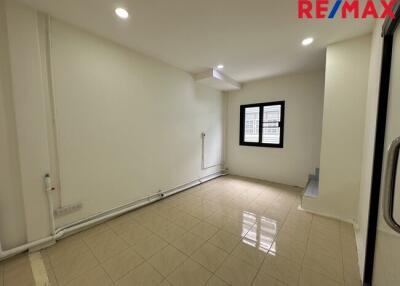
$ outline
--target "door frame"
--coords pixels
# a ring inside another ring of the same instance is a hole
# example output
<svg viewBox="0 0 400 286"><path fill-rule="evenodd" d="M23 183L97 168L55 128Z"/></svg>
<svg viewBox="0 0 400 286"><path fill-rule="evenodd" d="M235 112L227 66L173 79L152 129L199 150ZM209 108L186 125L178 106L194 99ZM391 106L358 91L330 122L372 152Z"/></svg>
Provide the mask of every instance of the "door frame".
<svg viewBox="0 0 400 286"><path fill-rule="evenodd" d="M400 3L398 2L394 7L395 19L387 18L384 23L382 32L383 42L382 65L381 70L377 119L376 120L375 143L371 187L367 239L363 282L365 286L372 286L374 263L376 242L381 189L385 139L389 94L393 44L393 40L394 34L400 22Z"/></svg>

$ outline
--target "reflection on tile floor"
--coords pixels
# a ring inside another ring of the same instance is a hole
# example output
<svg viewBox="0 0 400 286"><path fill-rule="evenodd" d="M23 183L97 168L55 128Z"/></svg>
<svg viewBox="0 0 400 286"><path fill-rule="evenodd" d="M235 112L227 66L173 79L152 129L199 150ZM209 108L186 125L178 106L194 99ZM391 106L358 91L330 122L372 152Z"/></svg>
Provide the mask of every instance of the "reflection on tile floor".
<svg viewBox="0 0 400 286"><path fill-rule="evenodd" d="M65 286L80 285L90 286L113 285L128 285L147 286L158 285L189 286L205 285L212 286L222 285L255 286L275 285L326 286L361 286L358 270L356 245L352 225L307 213L298 209L300 201L301 190L297 188L231 176L227 176L209 182L164 200L135 211L60 241L55 245L41 252L51 285ZM35 285L28 255L21 255L0 264L0 286L14 286Z"/></svg>

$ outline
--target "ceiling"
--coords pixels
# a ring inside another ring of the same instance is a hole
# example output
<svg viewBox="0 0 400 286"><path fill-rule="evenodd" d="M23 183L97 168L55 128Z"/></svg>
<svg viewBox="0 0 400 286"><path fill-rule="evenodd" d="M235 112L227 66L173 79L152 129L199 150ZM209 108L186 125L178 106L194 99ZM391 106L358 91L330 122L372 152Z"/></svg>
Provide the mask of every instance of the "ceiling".
<svg viewBox="0 0 400 286"><path fill-rule="evenodd" d="M370 32L374 24L374 20L301 20L297 18L297 0L291 0L87 0L20 0L59 19L136 50L192 73L199 72L221 63L225 65L224 73L241 83L256 79L323 68L325 55L325 47L329 44ZM113 10L118 6L126 7L130 14L129 20L122 20L116 17ZM309 36L315 37L315 43L308 47L303 47L300 41Z"/></svg>

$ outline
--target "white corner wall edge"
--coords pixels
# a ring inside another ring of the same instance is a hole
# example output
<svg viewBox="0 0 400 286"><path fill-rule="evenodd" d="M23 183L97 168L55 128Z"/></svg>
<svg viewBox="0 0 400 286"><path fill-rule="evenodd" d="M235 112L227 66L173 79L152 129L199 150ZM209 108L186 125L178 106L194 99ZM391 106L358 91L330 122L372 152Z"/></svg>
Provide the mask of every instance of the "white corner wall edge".
<svg viewBox="0 0 400 286"><path fill-rule="evenodd" d="M201 178L173 189L158 193L150 196L113 209L79 221L69 225L64 226L56 230L52 230L52 234L50 236L37 240L28 243L8 250L3 250L0 241L0 261L4 260L8 258L28 250L34 249L35 251L48 246L49 244L69 235L73 234L86 229L90 227L101 223L122 215L129 212L168 197L191 188L222 176L225 176L229 174L227 170L222 169L218 172ZM50 199L49 201L49 209L52 209Z"/></svg>
<svg viewBox="0 0 400 286"><path fill-rule="evenodd" d="M228 76L219 71L215 69L207 69L209 70L194 75L194 77L195 81L206 85L215 89L223 91L240 90L241 88L241 84L236 81Z"/></svg>

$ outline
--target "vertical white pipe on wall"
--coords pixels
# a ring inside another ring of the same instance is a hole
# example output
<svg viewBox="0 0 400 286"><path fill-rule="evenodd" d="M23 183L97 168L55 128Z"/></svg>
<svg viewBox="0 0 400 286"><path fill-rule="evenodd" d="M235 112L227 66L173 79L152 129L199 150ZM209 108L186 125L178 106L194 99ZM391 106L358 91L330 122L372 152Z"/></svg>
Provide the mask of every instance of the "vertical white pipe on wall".
<svg viewBox="0 0 400 286"><path fill-rule="evenodd" d="M46 174L44 179L45 181L45 189L47 196L48 200L49 212L49 216L51 228L51 235L55 235L55 228L56 230L54 215L54 208L53 203L52 194L55 190L55 188L53 186L51 178L49 174Z"/></svg>
<svg viewBox="0 0 400 286"><path fill-rule="evenodd" d="M58 207L62 207L62 198L60 178L58 144L58 132L56 120L56 107L54 91L54 82L52 56L52 18L48 15L39 13L39 20L43 26L39 31L43 33L41 44L43 67L43 72L45 83L45 87L47 91L46 105L47 109L47 116L48 134L50 161L50 166L52 182L54 189L55 187L54 194L58 200Z"/></svg>
<svg viewBox="0 0 400 286"><path fill-rule="evenodd" d="M206 170L211 168L220 166L222 168L224 164L224 162L221 162L213 165L207 166L206 167L205 160L205 144L206 134L207 133L203 132L201 134L202 143L201 148L201 166L202 170Z"/></svg>

